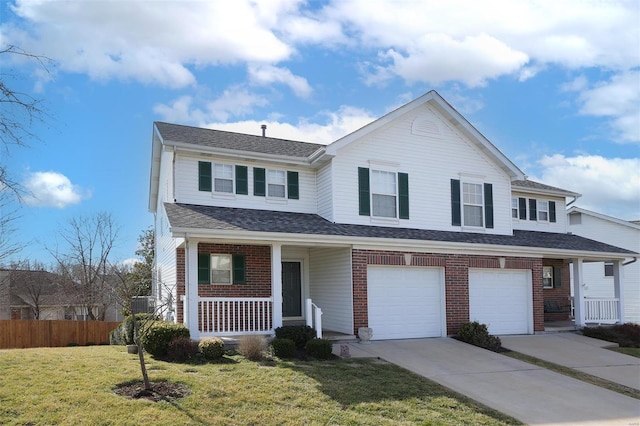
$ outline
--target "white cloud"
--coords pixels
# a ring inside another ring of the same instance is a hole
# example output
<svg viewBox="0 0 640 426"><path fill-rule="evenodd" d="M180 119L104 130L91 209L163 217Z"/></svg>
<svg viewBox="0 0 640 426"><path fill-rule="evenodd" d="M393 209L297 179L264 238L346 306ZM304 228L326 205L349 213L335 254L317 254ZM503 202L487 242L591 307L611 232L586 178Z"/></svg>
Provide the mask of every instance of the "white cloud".
<svg viewBox="0 0 640 426"><path fill-rule="evenodd" d="M198 125L202 125L209 121L214 120L225 122L232 117L240 117L252 113L255 107L260 107L268 104L268 100L262 96L250 92L246 89L241 87L233 86L224 91L219 97L213 100L206 102L201 106L193 106L197 103L191 96L183 96L176 99L171 104L156 104L153 109L155 113L159 114L162 120L181 123L190 123Z"/></svg>
<svg viewBox="0 0 640 426"><path fill-rule="evenodd" d="M595 87L583 90L579 96L579 100L581 104L580 113L584 115L606 117L612 118L611 125L618 136L617 142L640 142L640 71L630 71L614 75L609 81L597 84Z"/></svg>
<svg viewBox="0 0 640 426"><path fill-rule="evenodd" d="M256 121L252 120L229 123L222 123L214 122L208 123L205 127L229 131L261 135L261 124L267 124L266 134L271 137L323 144L328 144L364 126L377 118L362 109L342 105L336 112L323 112L318 116L320 123L313 123L306 120L293 124L271 120L263 121Z"/></svg>
<svg viewBox="0 0 640 426"><path fill-rule="evenodd" d="M88 198L92 195L80 187L74 184L63 174L51 171L46 172L34 172L23 182L23 186L27 189L28 193L24 198L25 204L38 207L53 207L62 209L70 205L77 204L84 199Z"/></svg>
<svg viewBox="0 0 640 426"><path fill-rule="evenodd" d="M251 65L248 69L251 82L258 85L269 85L273 83L279 83L289 86L294 93L299 97L306 98L310 96L313 90L310 86L305 78L293 74L289 69L285 68L268 65Z"/></svg>
<svg viewBox="0 0 640 426"><path fill-rule="evenodd" d="M593 155L581 155L570 158L558 154L551 156L544 156L539 160L538 165L541 169L537 178L532 175L531 179L583 194L577 203L582 207L626 220L635 220L640 219L640 158L625 159L621 158L609 158Z"/></svg>

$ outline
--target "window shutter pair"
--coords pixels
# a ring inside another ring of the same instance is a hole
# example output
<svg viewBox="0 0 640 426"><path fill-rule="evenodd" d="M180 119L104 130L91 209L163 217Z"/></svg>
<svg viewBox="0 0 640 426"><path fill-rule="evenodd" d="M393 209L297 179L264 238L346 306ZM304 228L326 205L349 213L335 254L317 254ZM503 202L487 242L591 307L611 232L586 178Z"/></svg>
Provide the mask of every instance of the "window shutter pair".
<svg viewBox="0 0 640 426"><path fill-rule="evenodd" d="M246 284L246 260L245 255L239 254L233 254L232 257L233 284ZM198 253L198 284L209 284L211 280L210 262L211 256L209 253Z"/></svg>
<svg viewBox="0 0 640 426"><path fill-rule="evenodd" d="M212 163L208 162L198 161L198 170L199 174L198 179L199 191L212 192ZM235 168L236 194L244 195L248 195L247 167L245 166L236 165Z"/></svg>
<svg viewBox="0 0 640 426"><path fill-rule="evenodd" d="M254 167L253 170L254 196L266 196L266 172L265 168L258 168ZM287 198L292 199L299 199L299 173L295 171L287 171Z"/></svg>
<svg viewBox="0 0 640 426"><path fill-rule="evenodd" d="M370 185L369 168L358 167L358 177L359 211L359 215L370 216L371 212L370 201ZM409 188L408 173L397 173L398 179L398 215L399 219L409 219Z"/></svg>
<svg viewBox="0 0 640 426"><path fill-rule="evenodd" d="M460 180L456 179L451 179L450 186L451 184L451 208L452 226L462 226L462 209L461 186ZM484 183L483 187L484 215L485 228L494 228L493 197L492 188L492 184L488 183Z"/></svg>

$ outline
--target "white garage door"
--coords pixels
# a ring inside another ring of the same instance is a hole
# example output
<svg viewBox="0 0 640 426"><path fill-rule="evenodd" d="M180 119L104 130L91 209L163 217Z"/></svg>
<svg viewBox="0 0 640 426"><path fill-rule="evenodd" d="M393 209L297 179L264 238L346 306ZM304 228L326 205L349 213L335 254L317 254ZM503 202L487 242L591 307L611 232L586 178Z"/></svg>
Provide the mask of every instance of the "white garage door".
<svg viewBox="0 0 640 426"><path fill-rule="evenodd" d="M516 334L533 334L532 315L531 271L527 270L469 270L469 298L470 320L486 324L490 333L495 335Z"/></svg>
<svg viewBox="0 0 640 426"><path fill-rule="evenodd" d="M442 268L420 268L369 266L367 271L368 293L368 307L369 325L373 330L373 340L436 337L442 336L445 321L444 316L443 273Z"/></svg>

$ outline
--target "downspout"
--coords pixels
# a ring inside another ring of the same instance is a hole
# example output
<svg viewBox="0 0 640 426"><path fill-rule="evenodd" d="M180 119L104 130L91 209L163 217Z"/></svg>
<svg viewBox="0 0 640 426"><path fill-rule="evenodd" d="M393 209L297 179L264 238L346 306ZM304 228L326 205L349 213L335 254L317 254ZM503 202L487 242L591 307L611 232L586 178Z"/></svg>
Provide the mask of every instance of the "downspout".
<svg viewBox="0 0 640 426"><path fill-rule="evenodd" d="M184 272L185 288L185 293L181 301L183 304L183 324L187 323L186 324L188 328L189 308L190 303L188 295L190 293L188 292L189 264L189 235L188 231L185 235L185 268Z"/></svg>
<svg viewBox="0 0 640 426"><path fill-rule="evenodd" d="M577 201L580 196L574 196L573 200L569 202L566 206L567 207L571 206L571 205Z"/></svg>
<svg viewBox="0 0 640 426"><path fill-rule="evenodd" d="M632 260L625 262L622 263L622 266L626 266L630 264L632 264L636 262L637 262L638 258L636 257L635 256Z"/></svg>

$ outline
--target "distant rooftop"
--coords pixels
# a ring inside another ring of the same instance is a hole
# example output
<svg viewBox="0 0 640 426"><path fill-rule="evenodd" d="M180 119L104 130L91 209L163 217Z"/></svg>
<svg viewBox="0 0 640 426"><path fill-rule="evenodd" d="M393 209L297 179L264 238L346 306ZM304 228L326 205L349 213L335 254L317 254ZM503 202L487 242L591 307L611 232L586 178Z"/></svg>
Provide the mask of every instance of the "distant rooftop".
<svg viewBox="0 0 640 426"><path fill-rule="evenodd" d="M552 192L564 193L565 195L574 196L580 196L580 194L560 188L548 185L530 180L515 180L511 182L512 187L518 187L528 189L549 191Z"/></svg>

